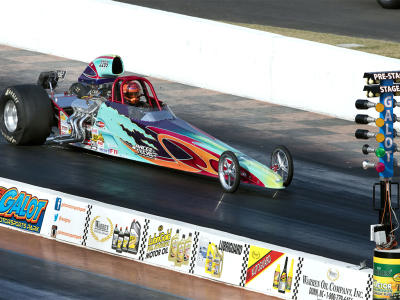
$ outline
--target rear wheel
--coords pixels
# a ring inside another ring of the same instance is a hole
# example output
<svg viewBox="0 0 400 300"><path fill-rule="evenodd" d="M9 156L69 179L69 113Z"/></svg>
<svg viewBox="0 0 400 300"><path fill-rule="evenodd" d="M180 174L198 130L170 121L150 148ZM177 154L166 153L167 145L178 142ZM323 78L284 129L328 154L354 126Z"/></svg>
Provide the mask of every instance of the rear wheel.
<svg viewBox="0 0 400 300"><path fill-rule="evenodd" d="M225 191L231 193L235 192L238 188L240 183L240 166L238 160L236 156L233 152L229 151L224 151L220 157L219 162L218 173L221 185Z"/></svg>
<svg viewBox="0 0 400 300"><path fill-rule="evenodd" d="M395 9L400 8L400 0L377 0L378 3L384 8L391 9Z"/></svg>
<svg viewBox="0 0 400 300"><path fill-rule="evenodd" d="M0 96L0 130L3 137L10 143L18 145L28 145L43 144L49 135L53 120L53 110L51 102L47 94L42 87L35 85L20 85L8 87L4 90Z"/></svg>
<svg viewBox="0 0 400 300"><path fill-rule="evenodd" d="M293 176L293 159L289 151L285 146L279 145L273 151L271 155L271 169L283 178L283 184L285 187L289 186L292 180Z"/></svg>

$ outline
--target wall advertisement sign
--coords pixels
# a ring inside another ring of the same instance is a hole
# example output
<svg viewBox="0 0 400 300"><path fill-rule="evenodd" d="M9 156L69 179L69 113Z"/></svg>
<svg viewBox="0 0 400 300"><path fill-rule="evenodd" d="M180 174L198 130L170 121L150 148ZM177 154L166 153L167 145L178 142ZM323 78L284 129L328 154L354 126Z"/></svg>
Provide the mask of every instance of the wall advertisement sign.
<svg viewBox="0 0 400 300"><path fill-rule="evenodd" d="M51 227L51 236L58 239L73 243L80 244L84 244L84 240L86 224L87 220L86 220L89 210L91 206L84 202L78 201L65 197L57 197L55 202L55 206L53 216L53 223Z"/></svg>
<svg viewBox="0 0 400 300"><path fill-rule="evenodd" d="M183 272L188 272L191 266L192 256L194 245L194 237L199 234L191 228L173 225L157 220L151 219L148 225L147 233L145 231L146 239L143 245L142 254L140 259L150 263L174 269Z"/></svg>
<svg viewBox="0 0 400 300"><path fill-rule="evenodd" d="M91 210L87 227L86 246L108 252L125 256L136 259L139 257L139 248L143 237L143 227L146 221L143 217L119 210L108 209L97 205L94 205Z"/></svg>
<svg viewBox="0 0 400 300"><path fill-rule="evenodd" d="M43 221L49 202L49 200L35 195L35 190L12 186L8 184L2 185L0 182L0 224L24 230L35 233L40 233Z"/></svg>
<svg viewBox="0 0 400 300"><path fill-rule="evenodd" d="M206 233L200 232L198 239L198 243L195 256L195 263L190 273L236 285L238 285L241 281L243 265L248 252L249 245L242 242Z"/></svg>
<svg viewBox="0 0 400 300"><path fill-rule="evenodd" d="M367 273L322 262L316 260L312 260L308 258L304 258L302 265L301 271L296 279L298 282L298 290L295 299L320 300L328 299L343 300L372 300L371 275Z"/></svg>
<svg viewBox="0 0 400 300"><path fill-rule="evenodd" d="M246 272L245 287L282 298L291 299L293 287L294 277L297 271L299 257L272 250L252 245L250 246Z"/></svg>

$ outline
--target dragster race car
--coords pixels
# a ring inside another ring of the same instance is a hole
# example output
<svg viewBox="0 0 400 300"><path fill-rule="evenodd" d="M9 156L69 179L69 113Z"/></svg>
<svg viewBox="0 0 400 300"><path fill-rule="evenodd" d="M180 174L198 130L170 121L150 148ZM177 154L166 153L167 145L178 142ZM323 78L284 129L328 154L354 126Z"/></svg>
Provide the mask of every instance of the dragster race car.
<svg viewBox="0 0 400 300"><path fill-rule="evenodd" d="M69 144L109 155L213 177L218 177L225 192L235 192L241 182L273 189L282 189L290 184L293 176L293 162L291 154L285 146L278 146L272 152L270 166L264 165L186 122L176 117L167 104L159 100L152 85L148 79L138 76L122 76L124 69L122 59L115 55L100 56L89 64L75 83L70 86L69 90L62 93L56 93L55 89L59 81L64 79L66 71L49 71L40 73L37 84L8 86L0 95L0 128L2 135L9 143L17 145L38 145L46 143Z"/></svg>

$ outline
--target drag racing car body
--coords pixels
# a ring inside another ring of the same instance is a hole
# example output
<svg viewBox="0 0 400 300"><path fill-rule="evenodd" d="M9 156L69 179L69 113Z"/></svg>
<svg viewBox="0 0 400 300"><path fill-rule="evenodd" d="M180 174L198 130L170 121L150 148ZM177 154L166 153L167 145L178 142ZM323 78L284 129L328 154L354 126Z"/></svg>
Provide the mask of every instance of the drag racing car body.
<svg viewBox="0 0 400 300"><path fill-rule="evenodd" d="M236 190L240 182L275 189L281 189L290 184L293 173L293 163L289 151L283 146L276 147L271 157L271 166L264 165L179 118L175 116L167 104L159 100L151 83L148 79L138 76L121 76L123 69L122 60L117 56L102 56L90 63L76 83L72 84L69 91L59 94L54 92L57 82L65 76L65 72L53 71L41 73L37 85L28 85L8 87L3 92L0 99L0 127L3 137L11 143L20 145L49 143L70 144L109 155L213 177L219 177L221 184L225 191L232 192ZM125 96L125 87L133 82L141 92L140 100L134 104L130 103Z"/></svg>

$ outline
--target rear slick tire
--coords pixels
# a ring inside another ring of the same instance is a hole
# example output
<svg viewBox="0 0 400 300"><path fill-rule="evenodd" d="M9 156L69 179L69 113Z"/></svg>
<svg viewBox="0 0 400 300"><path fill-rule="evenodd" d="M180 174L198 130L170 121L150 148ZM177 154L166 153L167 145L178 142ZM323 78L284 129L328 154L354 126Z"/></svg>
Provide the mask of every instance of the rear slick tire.
<svg viewBox="0 0 400 300"><path fill-rule="evenodd" d="M17 145L42 145L50 134L51 127L54 119L52 103L48 95L42 87L35 85L18 85L8 87L0 94L0 130L2 135L9 143Z"/></svg>
<svg viewBox="0 0 400 300"><path fill-rule="evenodd" d="M219 160L218 173L221 185L225 192L231 193L235 192L238 188L240 183L240 166L238 160L236 156L233 152L229 151L224 151L221 155Z"/></svg>

